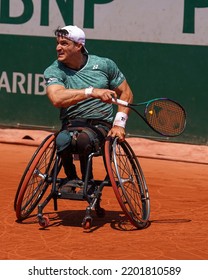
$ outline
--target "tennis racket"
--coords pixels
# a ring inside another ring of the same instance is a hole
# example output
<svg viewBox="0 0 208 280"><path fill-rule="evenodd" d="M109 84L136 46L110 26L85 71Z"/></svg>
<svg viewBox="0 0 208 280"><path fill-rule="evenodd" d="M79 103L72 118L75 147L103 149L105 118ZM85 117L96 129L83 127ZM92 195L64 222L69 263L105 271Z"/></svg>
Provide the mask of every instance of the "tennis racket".
<svg viewBox="0 0 208 280"><path fill-rule="evenodd" d="M112 103L123 106L128 107L140 116L149 126L151 128L156 132L164 136L177 136L181 134L184 130L186 125L186 113L183 107L178 103L170 99L166 98L158 98L145 102L134 104L129 103L125 101L118 99L112 98ZM145 105L143 113L141 113L134 107Z"/></svg>

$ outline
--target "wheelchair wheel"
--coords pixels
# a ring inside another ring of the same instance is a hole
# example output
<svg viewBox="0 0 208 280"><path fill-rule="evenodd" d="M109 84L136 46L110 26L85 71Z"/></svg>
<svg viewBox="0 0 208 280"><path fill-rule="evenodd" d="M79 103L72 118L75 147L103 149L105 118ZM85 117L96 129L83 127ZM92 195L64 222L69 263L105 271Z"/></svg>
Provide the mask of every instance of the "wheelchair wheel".
<svg viewBox="0 0 208 280"><path fill-rule="evenodd" d="M106 167L110 181L118 201L126 217L128 218L132 225L139 229L143 228L147 226L150 213L150 203L149 199L148 190L142 170L136 156L127 141L121 142L118 141L118 138L107 138L105 145L105 150L104 154L106 163Z"/></svg>
<svg viewBox="0 0 208 280"><path fill-rule="evenodd" d="M43 196L47 189L49 184L51 183L49 179L49 175L51 174L54 164L56 154L55 143L54 139L56 135L52 134L45 138L36 151L32 157L20 181L16 194L14 202L14 206L16 214L18 220L22 220L26 218L30 215L37 205Z"/></svg>

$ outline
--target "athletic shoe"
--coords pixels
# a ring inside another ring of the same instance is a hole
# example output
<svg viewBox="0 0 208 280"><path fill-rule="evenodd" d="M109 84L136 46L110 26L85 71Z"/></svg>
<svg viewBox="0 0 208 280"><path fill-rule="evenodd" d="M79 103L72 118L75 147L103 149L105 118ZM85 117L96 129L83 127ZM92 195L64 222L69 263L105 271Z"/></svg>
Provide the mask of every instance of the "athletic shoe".
<svg viewBox="0 0 208 280"><path fill-rule="evenodd" d="M71 180L70 180L67 178L65 178L60 184L59 188L61 189L61 192L68 193L76 193L76 188L78 187L80 188L83 184L83 182L78 178Z"/></svg>

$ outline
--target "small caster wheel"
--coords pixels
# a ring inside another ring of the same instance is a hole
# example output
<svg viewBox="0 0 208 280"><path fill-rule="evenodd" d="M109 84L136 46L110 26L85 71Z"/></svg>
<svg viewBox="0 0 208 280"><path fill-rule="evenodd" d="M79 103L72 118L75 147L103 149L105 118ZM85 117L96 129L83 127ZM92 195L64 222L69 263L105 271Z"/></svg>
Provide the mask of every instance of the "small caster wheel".
<svg viewBox="0 0 208 280"><path fill-rule="evenodd" d="M92 218L91 217L88 217L84 218L84 219L82 223L82 227L85 229L90 229L92 225Z"/></svg>
<svg viewBox="0 0 208 280"><path fill-rule="evenodd" d="M50 222L48 216L41 216L43 217L39 218L39 225L44 228L48 226Z"/></svg>
<svg viewBox="0 0 208 280"><path fill-rule="evenodd" d="M96 208L95 209L95 210L97 217L101 218L105 217L105 209L100 207Z"/></svg>

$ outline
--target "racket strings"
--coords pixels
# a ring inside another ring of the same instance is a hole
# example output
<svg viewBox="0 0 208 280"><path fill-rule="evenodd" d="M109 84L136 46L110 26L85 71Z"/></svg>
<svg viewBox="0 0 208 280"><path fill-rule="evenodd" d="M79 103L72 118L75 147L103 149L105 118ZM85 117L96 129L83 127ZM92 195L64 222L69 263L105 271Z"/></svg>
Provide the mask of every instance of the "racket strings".
<svg viewBox="0 0 208 280"><path fill-rule="evenodd" d="M180 105L170 100L163 99L165 100L156 100L152 103L148 104L145 110L145 116L150 125L157 131L162 134L168 136L175 136L181 134L184 129L185 125L185 119L186 119L184 110L183 109Z"/></svg>

